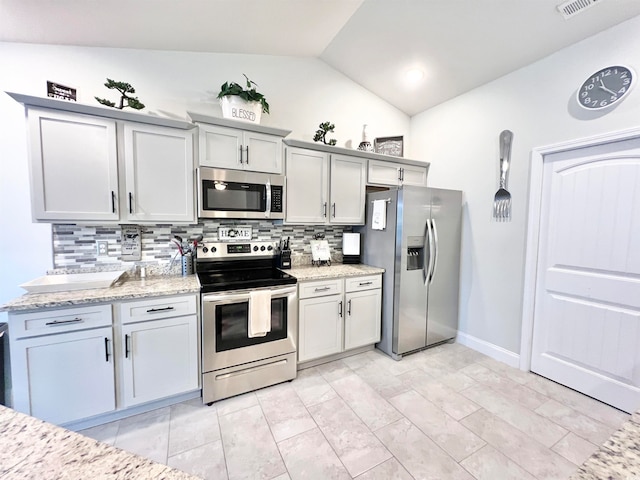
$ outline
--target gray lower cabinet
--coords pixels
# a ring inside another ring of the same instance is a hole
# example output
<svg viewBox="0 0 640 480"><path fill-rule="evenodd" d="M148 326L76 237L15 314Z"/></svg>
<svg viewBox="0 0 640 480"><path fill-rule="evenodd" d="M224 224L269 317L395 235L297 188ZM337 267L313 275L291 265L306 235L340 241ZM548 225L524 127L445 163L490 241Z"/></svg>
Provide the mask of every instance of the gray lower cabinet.
<svg viewBox="0 0 640 480"><path fill-rule="evenodd" d="M133 301L58 309L45 309L24 313L9 313L9 321L13 408L20 411L55 424L67 424L169 397L197 390L199 386L198 363L198 330L197 295L190 294Z"/></svg>
<svg viewBox="0 0 640 480"><path fill-rule="evenodd" d="M299 325L298 362L306 362L361 347L374 344L380 340L381 324L381 275L365 276L299 282Z"/></svg>

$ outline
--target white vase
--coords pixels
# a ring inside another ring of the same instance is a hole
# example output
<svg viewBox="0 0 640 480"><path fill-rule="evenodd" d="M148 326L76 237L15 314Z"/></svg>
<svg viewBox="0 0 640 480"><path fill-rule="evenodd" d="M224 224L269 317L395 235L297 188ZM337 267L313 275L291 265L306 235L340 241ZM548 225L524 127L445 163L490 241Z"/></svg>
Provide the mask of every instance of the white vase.
<svg viewBox="0 0 640 480"><path fill-rule="evenodd" d="M260 102L248 102L236 95L229 95L221 98L220 103L222 108L223 116L222 117L259 125L262 112L262 106Z"/></svg>

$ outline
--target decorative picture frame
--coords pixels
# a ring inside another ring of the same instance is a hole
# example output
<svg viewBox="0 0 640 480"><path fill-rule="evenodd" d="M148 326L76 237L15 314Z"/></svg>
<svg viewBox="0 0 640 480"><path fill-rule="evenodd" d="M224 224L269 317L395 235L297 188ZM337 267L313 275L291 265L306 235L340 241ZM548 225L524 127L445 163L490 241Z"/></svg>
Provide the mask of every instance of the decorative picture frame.
<svg viewBox="0 0 640 480"><path fill-rule="evenodd" d="M393 136L389 137L379 137L374 139L374 147L375 153L399 157L403 157L403 136Z"/></svg>

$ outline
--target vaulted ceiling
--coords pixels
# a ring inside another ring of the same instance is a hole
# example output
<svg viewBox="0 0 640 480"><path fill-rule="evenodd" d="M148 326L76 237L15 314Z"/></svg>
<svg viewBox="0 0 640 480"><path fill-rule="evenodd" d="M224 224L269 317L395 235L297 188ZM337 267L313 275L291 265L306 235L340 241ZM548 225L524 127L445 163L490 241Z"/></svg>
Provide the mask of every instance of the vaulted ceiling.
<svg viewBox="0 0 640 480"><path fill-rule="evenodd" d="M303 56L318 58L409 115L413 115L544 57L560 49L640 14L640 0L577 0L594 5L569 19L563 18L556 7L562 0L112 0L0 0L0 41L163 50ZM425 75L413 83L407 82L406 73L410 68L419 68ZM623 62L612 51L612 62Z"/></svg>

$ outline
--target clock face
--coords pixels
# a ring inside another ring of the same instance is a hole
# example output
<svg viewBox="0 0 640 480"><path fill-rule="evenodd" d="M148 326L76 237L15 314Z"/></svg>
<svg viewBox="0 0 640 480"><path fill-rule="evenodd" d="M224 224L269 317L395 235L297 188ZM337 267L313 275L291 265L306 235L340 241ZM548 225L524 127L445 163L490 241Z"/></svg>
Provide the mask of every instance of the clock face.
<svg viewBox="0 0 640 480"><path fill-rule="evenodd" d="M584 108L591 110L605 109L620 101L627 95L630 90L634 80L632 71L628 68L623 66L613 66L602 69L590 76L582 85L577 93L577 99L579 104Z"/></svg>

